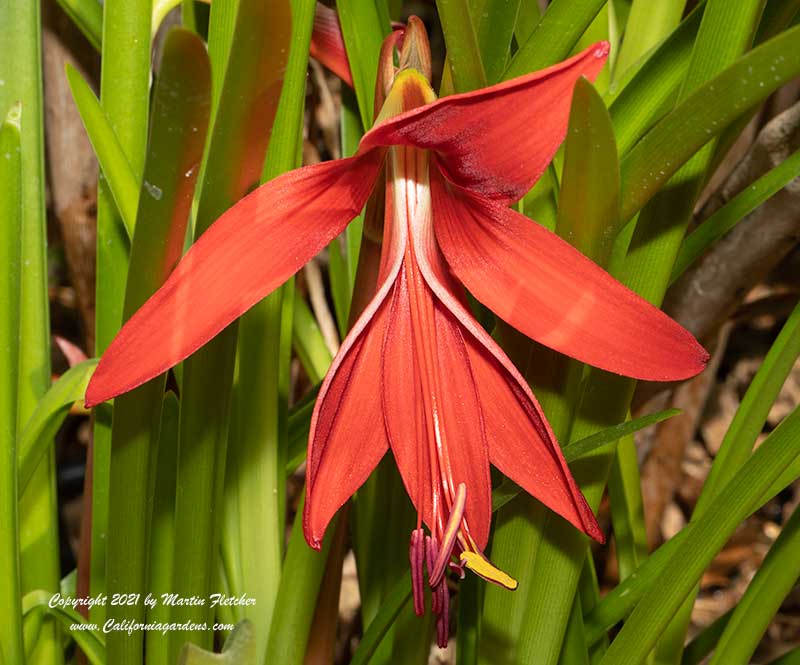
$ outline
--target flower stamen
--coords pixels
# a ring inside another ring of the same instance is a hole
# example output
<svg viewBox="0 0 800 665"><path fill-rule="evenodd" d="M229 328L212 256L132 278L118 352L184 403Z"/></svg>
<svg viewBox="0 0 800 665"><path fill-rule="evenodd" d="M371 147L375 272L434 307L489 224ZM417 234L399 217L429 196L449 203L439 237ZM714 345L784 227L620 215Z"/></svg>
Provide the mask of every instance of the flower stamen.
<svg viewBox="0 0 800 665"><path fill-rule="evenodd" d="M432 571L429 572L429 582L431 587L435 587L441 580L453 551L461 524L464 513L466 501L466 484L460 483L457 490L455 500L451 508L450 515L442 537L442 544Z"/></svg>

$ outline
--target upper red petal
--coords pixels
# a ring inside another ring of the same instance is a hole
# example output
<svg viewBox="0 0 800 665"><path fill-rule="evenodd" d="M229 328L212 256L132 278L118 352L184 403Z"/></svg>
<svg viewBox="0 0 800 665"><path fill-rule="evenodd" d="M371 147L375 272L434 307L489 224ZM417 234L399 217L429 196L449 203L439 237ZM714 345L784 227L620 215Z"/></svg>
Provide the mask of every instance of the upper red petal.
<svg viewBox="0 0 800 665"><path fill-rule="evenodd" d="M434 225L437 238L452 271L476 297L502 318L528 336L549 347L602 369L638 379L668 381L685 379L702 371L709 355L690 333L661 311L624 286L558 236L513 210L470 192L451 186L432 173L431 179L435 216Z"/></svg>
<svg viewBox="0 0 800 665"><path fill-rule="evenodd" d="M565 135L574 85L581 76L594 79L603 67L610 48L606 42L599 42L572 58L549 68L472 92L446 97L430 104L398 115L378 124L362 138L362 148L402 144L437 150L439 161L448 177L460 185L500 201L509 202L517 200L529 190L549 163Z"/></svg>
<svg viewBox="0 0 800 665"><path fill-rule="evenodd" d="M87 390L86 403L91 406L134 388L178 363L204 344L240 315L279 286L344 229L347 223L360 212L371 190L383 156L378 150L347 159L323 163L289 172L261 186L224 213L194 244L163 285L127 322L104 354Z"/></svg>

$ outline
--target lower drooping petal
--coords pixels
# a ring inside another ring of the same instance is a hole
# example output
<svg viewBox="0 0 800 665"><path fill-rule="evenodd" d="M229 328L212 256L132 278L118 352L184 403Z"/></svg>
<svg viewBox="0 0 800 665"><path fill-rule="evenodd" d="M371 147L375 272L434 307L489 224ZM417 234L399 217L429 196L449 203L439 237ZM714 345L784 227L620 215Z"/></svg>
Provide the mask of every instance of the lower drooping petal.
<svg viewBox="0 0 800 665"><path fill-rule="evenodd" d="M545 505L596 540L603 542L604 537L588 504L574 481L552 432L536 400L521 376L499 361L497 355L502 352L499 348L493 349L488 345L491 340L473 338L467 338L469 356L480 392L489 446L491 463L504 474Z"/></svg>
<svg viewBox="0 0 800 665"><path fill-rule="evenodd" d="M389 448L383 421L381 398L381 351L388 303L382 302L374 313L369 313L363 330L356 330L347 347L343 347L320 390L311 425L307 463L307 493L303 520L305 539L312 547L319 549L326 527L335 513L364 482Z"/></svg>
<svg viewBox="0 0 800 665"><path fill-rule="evenodd" d="M292 171L261 186L229 209L202 235L183 258L162 287L147 301L125 325L104 354L87 390L86 405L92 406L133 388L174 366L212 338L236 318L283 283L337 235L362 210L384 157L378 150L351 158L323 163Z"/></svg>
<svg viewBox="0 0 800 665"><path fill-rule="evenodd" d="M478 389L480 411L491 463L540 501L596 540L603 542L604 537L590 508L571 475L557 442L530 388L503 351L470 314L464 305L463 288L456 284L437 245L432 228L427 224L420 228L414 238L421 272L440 306L454 321L466 350L473 385ZM437 224L442 210L433 199L433 227ZM489 565L492 571L491 580L499 581L494 568Z"/></svg>
<svg viewBox="0 0 800 665"><path fill-rule="evenodd" d="M702 371L709 356L690 333L661 311L624 286L558 236L513 210L445 182L441 175L434 176L432 167L431 187L435 211L435 233L451 270L472 293L499 316L533 339L560 352L605 370L639 379L665 381L685 379Z"/></svg>
<svg viewBox="0 0 800 665"><path fill-rule="evenodd" d="M465 521L475 542L482 548L487 543L491 518L491 483L489 473L489 457L478 395L462 335L457 322L445 309L419 277L411 287L407 270L402 270L396 282L384 345L383 386L384 417L391 447L409 495L433 533L441 533L446 524L434 522L448 513L459 483L466 485Z"/></svg>

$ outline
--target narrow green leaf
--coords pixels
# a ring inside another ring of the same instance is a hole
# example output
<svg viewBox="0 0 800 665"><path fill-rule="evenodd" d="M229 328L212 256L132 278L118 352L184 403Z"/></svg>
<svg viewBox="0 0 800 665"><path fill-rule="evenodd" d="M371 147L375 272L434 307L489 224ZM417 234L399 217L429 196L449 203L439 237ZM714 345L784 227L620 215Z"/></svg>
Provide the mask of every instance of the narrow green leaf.
<svg viewBox="0 0 800 665"><path fill-rule="evenodd" d="M406 573L394 583L379 611L367 628L361 641L351 661L351 665L368 665L373 655L392 624L405 606L411 600L411 580L410 573Z"/></svg>
<svg viewBox="0 0 800 665"><path fill-rule="evenodd" d="M580 440L572 442L563 448L562 452L567 462L571 464L598 451L635 432L663 421L680 413L680 409L669 409L634 419L606 429ZM493 492L493 511L496 511L516 496L522 490L515 484L506 478Z"/></svg>
<svg viewBox="0 0 800 665"><path fill-rule="evenodd" d="M146 153L151 75L151 38L152 0L105 0L103 7L103 43L116 45L104 51L101 66L100 100L137 182L141 182ZM102 177L98 182L96 277L95 355L99 357L113 339L122 323L130 244L113 197L105 181ZM109 525L108 521L112 409L110 405L102 405L94 410L94 425L92 471L92 523L90 569L90 594L104 593L106 576L106 547ZM90 610L90 619L99 624L104 621L106 608L99 605Z"/></svg>
<svg viewBox="0 0 800 665"><path fill-rule="evenodd" d="M622 160L622 218L627 220L646 203L693 154L738 117L763 100L776 89L800 73L800 51L792 47L800 37L800 25L781 34L751 51L715 78L698 88L653 128Z"/></svg>
<svg viewBox="0 0 800 665"><path fill-rule="evenodd" d="M695 509L695 514L699 516L704 512L706 505L741 467L749 457L758 436L776 399L800 352L800 304L798 304L787 320L752 381L726 433Z"/></svg>
<svg viewBox="0 0 800 665"><path fill-rule="evenodd" d="M101 50L103 13L102 4L97 0L58 0L58 3L65 12L81 31L94 48L100 53Z"/></svg>
<svg viewBox="0 0 800 665"><path fill-rule="evenodd" d="M609 477L609 495L611 506L611 516L615 541L620 581L631 575L646 557L648 552L647 537L644 520L644 513L637 453L632 435L628 435L620 440L617 446L616 455Z"/></svg>
<svg viewBox="0 0 800 665"><path fill-rule="evenodd" d="M294 306L293 333L293 346L310 380L314 383L319 383L325 376L332 360L331 354L327 346L314 316L307 304L300 294L296 294Z"/></svg>
<svg viewBox="0 0 800 665"><path fill-rule="evenodd" d="M692 51L703 13L704 3L701 3L660 45L627 69L625 77L616 79L606 96L615 130L620 155L626 155L648 130L675 105L677 93L688 71Z"/></svg>
<svg viewBox="0 0 800 665"><path fill-rule="evenodd" d="M644 595L611 645L602 662L608 665L634 665L640 663L654 646L662 632L699 579L703 571L726 542L737 526L752 511L752 507L800 452L800 408L796 408L767 438L712 502L707 511L694 523L687 527L687 534L655 582Z"/></svg>
<svg viewBox="0 0 800 665"><path fill-rule="evenodd" d="M634 0L630 10L621 49L616 62L615 71L615 80L643 55L654 46L667 37L680 22L687 0L663 0L659 2L653 2L649 0Z"/></svg>
<svg viewBox="0 0 800 665"><path fill-rule="evenodd" d="M519 6L518 14L514 32L515 39L518 45L526 43L541 18L541 12L537 2L521 2Z"/></svg>
<svg viewBox="0 0 800 665"><path fill-rule="evenodd" d="M317 385L294 407L289 417L289 441L287 457L286 474L291 476L306 458L306 448L310 427L310 423L319 386Z"/></svg>
<svg viewBox="0 0 800 665"><path fill-rule="evenodd" d="M266 3L256 0L239 0L233 33L213 23L230 15L212 12L209 33L222 42L208 45L219 59L230 46L213 120L213 128L202 169L203 179L197 203L195 238L199 237L218 217L259 181L287 62L286 46L292 19L287 1ZM233 323L183 363L175 520L176 563L171 591L183 596L209 596L216 578L222 515L221 507L224 484L237 338L238 332L251 339L262 334L256 322L261 313L251 309L240 325ZM259 577L245 578L247 592L258 598L256 605L246 608L246 615L254 620L257 640L264 640L263 622L268 623L272 607L271 599L282 550L280 524L272 515L281 515L277 508L267 510L271 520L251 518L250 523L259 525L249 534L261 548L259 560L248 547L243 562L261 566ZM238 411L252 416L253 431L240 428L237 451L252 450L253 438L264 432L262 419L271 417L277 405L272 400L253 409L240 407ZM202 632L178 631L170 633L170 661L175 660L183 643L188 640L207 650L214 639L211 629ZM207 606L173 608L172 620L212 625L213 609ZM240 365L240 383L242 368L258 379L264 357L242 354L248 361ZM246 481L257 484L261 472L273 483L271 471L254 462ZM264 509L266 483L259 500L242 504L261 515ZM273 491L273 484L269 489L269 499L282 505L283 493ZM264 394L254 389L254 399Z"/></svg>
<svg viewBox="0 0 800 665"><path fill-rule="evenodd" d="M150 549L147 591L160 600L162 595L171 593L175 545L174 516L179 416L179 402L174 392L167 392L164 396L154 476L153 506L150 531L149 545ZM172 665L168 659L168 636L161 631L152 630L145 633L145 649L148 665ZM153 607L147 608L146 623L169 622L169 606L159 602Z"/></svg>
<svg viewBox="0 0 800 665"><path fill-rule="evenodd" d="M15 103L0 126L0 217L3 221L3 229L0 235L0 265L4 266L0 279L0 311L4 312L0 325L0 365L3 369L0 379L0 444L4 453L0 457L0 568L3 572L0 584L0 614L3 618L0 628L0 655L10 662L24 662L24 655L20 591L17 456L17 401L20 330L19 326L22 218L21 183L22 175L20 137L21 105Z"/></svg>
<svg viewBox="0 0 800 665"><path fill-rule="evenodd" d="M544 68L565 59L604 5L607 0L554 0L549 5L530 35L514 56L503 74L505 80Z"/></svg>
<svg viewBox="0 0 800 665"><path fill-rule="evenodd" d="M391 28L374 2L362 0L338 0L337 8L359 108L362 126L367 129L372 125L374 109L374 96L379 56L383 38L388 35Z"/></svg>
<svg viewBox="0 0 800 665"><path fill-rule="evenodd" d="M66 74L74 100L108 186L122 218L128 238L132 238L134 229L139 196L140 183L134 174L117 137L105 112L89 86L78 71L69 62L66 66Z"/></svg>
<svg viewBox="0 0 800 665"><path fill-rule="evenodd" d="M456 92L465 92L487 86L487 78L481 58L481 54L476 33L467 0L436 0L436 4L445 39L449 69Z"/></svg>
<svg viewBox="0 0 800 665"><path fill-rule="evenodd" d="M17 102L21 103L24 120L20 125L21 169L21 231L20 260L22 267L19 284L19 337L17 369L18 375L16 431L21 429L50 385L50 335L47 250L47 215L45 201L45 188L42 65L41 0L29 0L24 2L1 2L0 8L0 113L4 114ZM18 505L21 593L43 588L54 593L60 581L59 542L54 449L50 447L49 453L40 463ZM36 645L27 659L27 665L58 665L64 661L56 623L46 618Z"/></svg>
<svg viewBox="0 0 800 665"><path fill-rule="evenodd" d="M712 624L705 628L687 644L682 655L681 661L681 665L700 665L715 647L718 641L733 613L734 608L732 608L716 619Z"/></svg>
<svg viewBox="0 0 800 665"><path fill-rule="evenodd" d="M256 604L242 609L241 614L253 622L256 635L256 649L259 659L265 653L276 606L285 549L286 490L284 468L286 464L293 318L295 302L294 279L290 280L250 310L240 319L238 343L239 365L238 390L235 401L237 437L230 440L229 460L235 465L239 504L238 545L240 560L242 589L256 598ZM262 75L272 83L263 93L270 106L257 115L270 136L266 158L259 176L261 183L300 165L302 139L297 133L302 127L309 45L313 13L286 0L271 3L268 12L258 8L264 3L247 1L264 25L252 38L262 39L269 34L269 48L262 53ZM232 62L228 66L231 73L234 66Z"/></svg>
<svg viewBox="0 0 800 665"><path fill-rule="evenodd" d="M476 26L477 40L486 76L487 83L492 84L499 82L508 62L514 31L522 5L533 5L534 3L524 3L519 0L480 0L472 4L472 18Z"/></svg>
<svg viewBox="0 0 800 665"><path fill-rule="evenodd" d="M575 86L565 147L564 166L559 198L558 218L556 228L558 234L565 238L580 251L602 265L607 263L614 240L619 230L619 209L620 175L614 131L608 111L601 97L587 80L581 78Z"/></svg>
<svg viewBox="0 0 800 665"><path fill-rule="evenodd" d="M52 609L49 604L53 594L43 590L36 590L28 593L22 598L22 610L25 617L26 624L30 621L39 621L42 614L46 614L55 618L61 625L66 633L73 639L92 665L107 665L104 638L102 634L88 627L88 621L72 608L58 605ZM73 628L73 626L83 626L84 628Z"/></svg>
<svg viewBox="0 0 800 665"><path fill-rule="evenodd" d="M264 663L279 663L283 665L303 665L309 632L312 628L312 624L319 588L322 581L325 565L338 518L334 517L329 525L320 552L311 549L305 541L301 519L295 522L290 536L270 631L268 644ZM302 516L305 494L298 507L297 514Z"/></svg>
<svg viewBox="0 0 800 665"><path fill-rule="evenodd" d="M583 615L582 606L579 594L576 594L573 599L572 608L564 637L561 651L558 661L559 665L589 665L589 656L583 626Z"/></svg>
<svg viewBox="0 0 800 665"><path fill-rule="evenodd" d="M19 436L17 444L19 491L22 492L27 486L37 466L53 442L54 437L69 412L71 406L83 399L89 381L97 365L98 359L89 359L69 369L56 381L42 398Z"/></svg>
<svg viewBox="0 0 800 665"><path fill-rule="evenodd" d="M709 665L747 665L769 624L800 575L800 509L796 508L782 529L736 607L715 649Z"/></svg>
<svg viewBox="0 0 800 665"><path fill-rule="evenodd" d="M124 318L129 318L163 283L181 256L199 164L202 159L211 103L211 72L205 45L195 33L176 27L167 35L154 92L152 122L134 235L131 249L130 270L125 293ZM162 375L132 391L116 398L113 421L108 516L114 526L107 536L107 594L142 593L147 589L148 536L155 460L166 376ZM113 630L107 637L107 651L110 662L135 664L141 662L144 649L144 631L135 631L132 635ZM109 605L106 615L115 621L143 622L146 610L143 602L133 606Z"/></svg>
<svg viewBox="0 0 800 665"><path fill-rule="evenodd" d="M670 284L674 282L689 266L703 254L705 250L729 231L747 215L784 187L800 174L800 151L796 151L782 163L768 172L733 198L704 222L683 241L670 278Z"/></svg>
<svg viewBox="0 0 800 665"><path fill-rule="evenodd" d="M217 654L204 650L192 644L185 644L178 659L178 665L258 665L259 661L257 655L255 630L253 625L248 619L237 624L226 640L221 653Z"/></svg>

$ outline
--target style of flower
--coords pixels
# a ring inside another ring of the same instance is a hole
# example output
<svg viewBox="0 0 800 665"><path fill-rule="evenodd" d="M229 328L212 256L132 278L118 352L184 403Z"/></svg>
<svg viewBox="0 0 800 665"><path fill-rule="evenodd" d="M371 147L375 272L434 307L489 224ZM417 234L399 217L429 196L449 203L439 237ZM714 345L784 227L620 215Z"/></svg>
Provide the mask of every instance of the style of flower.
<svg viewBox="0 0 800 665"><path fill-rule="evenodd" d="M234 205L194 244L160 290L128 321L101 360L85 396L91 406L135 387L180 362L281 284L338 235L363 208L381 173L386 173L383 248L375 293L342 345L320 389L311 423L307 463L307 490L303 526L308 544L318 549L329 521L391 449L419 517L409 545L415 610L424 612L424 568L432 590L440 646L447 643L448 590L445 571L468 568L487 580L514 589L516 582L484 557L491 521L490 464L596 541L604 539L593 514L572 477L553 434L530 388L506 355L468 312L464 287L505 321L540 343L602 369L640 379L675 381L701 372L709 356L688 331L614 279L556 235L508 207L528 191L547 166L564 137L574 84L582 75L593 80L607 59L608 45L602 41L559 65L486 88L437 100L425 75L428 41L419 19L411 18L404 35L395 33L390 43L400 46L400 64L374 127L366 133L355 156L298 169L268 182Z"/></svg>

